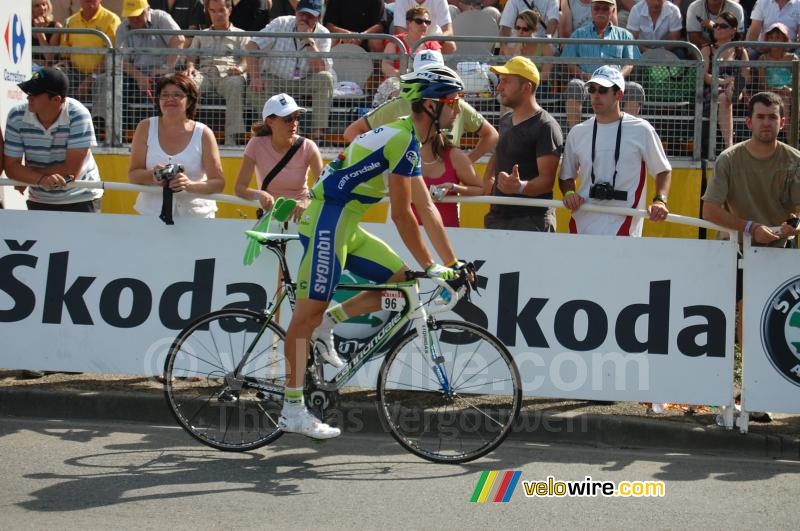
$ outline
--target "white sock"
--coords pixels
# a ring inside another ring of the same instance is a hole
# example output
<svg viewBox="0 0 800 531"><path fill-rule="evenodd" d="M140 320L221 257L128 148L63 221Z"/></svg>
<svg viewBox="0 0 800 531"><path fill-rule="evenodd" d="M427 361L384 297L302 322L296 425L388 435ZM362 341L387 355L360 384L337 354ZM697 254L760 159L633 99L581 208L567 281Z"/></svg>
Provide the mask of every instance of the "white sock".
<svg viewBox="0 0 800 531"><path fill-rule="evenodd" d="M299 414L305 409L303 389L302 387L296 388L286 387L284 397L282 412L283 416L291 416Z"/></svg>

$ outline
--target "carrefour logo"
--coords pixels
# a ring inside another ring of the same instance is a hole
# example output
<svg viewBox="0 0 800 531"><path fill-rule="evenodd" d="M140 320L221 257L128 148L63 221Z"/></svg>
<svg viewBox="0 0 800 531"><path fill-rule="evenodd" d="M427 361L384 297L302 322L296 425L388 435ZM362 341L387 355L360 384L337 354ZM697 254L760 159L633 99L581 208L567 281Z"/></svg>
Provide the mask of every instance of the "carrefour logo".
<svg viewBox="0 0 800 531"><path fill-rule="evenodd" d="M23 29L22 22L17 14L13 14L9 19L6 25L3 37L7 51L14 64L17 64L21 61L26 42L26 38Z"/></svg>

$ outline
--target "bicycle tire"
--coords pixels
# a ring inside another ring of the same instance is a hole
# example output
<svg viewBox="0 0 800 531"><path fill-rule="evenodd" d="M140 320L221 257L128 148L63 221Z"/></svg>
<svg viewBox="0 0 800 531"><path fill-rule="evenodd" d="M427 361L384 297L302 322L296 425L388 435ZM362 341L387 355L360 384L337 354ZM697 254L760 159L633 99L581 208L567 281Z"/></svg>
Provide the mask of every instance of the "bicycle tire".
<svg viewBox="0 0 800 531"><path fill-rule="evenodd" d="M455 464L475 460L494 450L508 435L520 410L522 398L522 387L518 368L506 347L491 333L479 326L465 321L444 321L430 322L429 330L437 345L453 393L449 397L445 395L422 348L416 329L410 331L386 357L380 371L377 388L380 416L393 437L408 451L429 461Z"/></svg>
<svg viewBox="0 0 800 531"><path fill-rule="evenodd" d="M176 338L170 348L164 365L164 389L168 405L177 422L193 437L205 445L224 451L247 451L256 449L272 442L283 434L277 424L282 404L282 391L279 395L265 394L251 386L258 383L270 383L285 387L284 330L273 322L265 322L266 318L263 314L247 309L223 309L206 314L189 324ZM241 361L247 348L263 328L263 332L253 345L252 352L239 376L234 375L234 369Z"/></svg>

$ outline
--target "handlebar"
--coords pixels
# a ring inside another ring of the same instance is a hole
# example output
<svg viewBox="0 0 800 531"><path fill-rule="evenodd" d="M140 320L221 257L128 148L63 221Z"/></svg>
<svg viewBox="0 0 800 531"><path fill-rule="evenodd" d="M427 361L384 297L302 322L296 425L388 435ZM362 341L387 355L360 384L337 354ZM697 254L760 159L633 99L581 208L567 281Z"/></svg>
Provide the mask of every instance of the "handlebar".
<svg viewBox="0 0 800 531"><path fill-rule="evenodd" d="M440 295L440 299L445 302L437 308L436 313L445 312L453 308L460 299L466 296L469 300L469 293L477 288L474 264L470 262L466 262L457 271L456 278L450 281L434 277L429 277L426 272L414 271L406 271L406 277L409 281L424 278L430 279L449 295L446 297Z"/></svg>

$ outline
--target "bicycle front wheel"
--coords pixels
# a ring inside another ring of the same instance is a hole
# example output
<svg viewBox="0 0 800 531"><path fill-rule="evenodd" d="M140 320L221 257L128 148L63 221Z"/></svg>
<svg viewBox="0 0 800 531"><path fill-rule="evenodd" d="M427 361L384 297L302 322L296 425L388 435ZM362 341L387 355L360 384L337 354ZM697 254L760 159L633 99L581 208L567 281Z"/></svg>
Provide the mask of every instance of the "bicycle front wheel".
<svg viewBox="0 0 800 531"><path fill-rule="evenodd" d="M277 424L282 406L283 390L286 381L284 357L284 330L261 314L247 309L224 309L204 315L185 328L171 345L165 364L165 392L168 404L174 416L181 426L198 441L217 449L227 451L244 451L256 449L277 439L282 433Z"/></svg>
<svg viewBox="0 0 800 531"><path fill-rule="evenodd" d="M379 410L391 434L407 450L427 460L442 463L463 463L482 457L497 447L507 436L520 410L522 390L518 369L506 347L488 331L476 325L461 321L440 321L429 324L430 335L438 350L441 369L450 389L442 385L427 354L423 340L414 329L402 339L398 346L387 355L380 372L378 384Z"/></svg>

